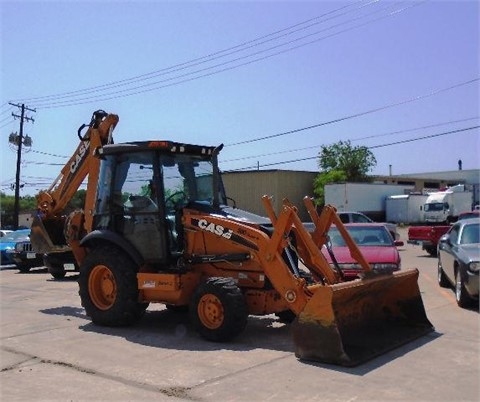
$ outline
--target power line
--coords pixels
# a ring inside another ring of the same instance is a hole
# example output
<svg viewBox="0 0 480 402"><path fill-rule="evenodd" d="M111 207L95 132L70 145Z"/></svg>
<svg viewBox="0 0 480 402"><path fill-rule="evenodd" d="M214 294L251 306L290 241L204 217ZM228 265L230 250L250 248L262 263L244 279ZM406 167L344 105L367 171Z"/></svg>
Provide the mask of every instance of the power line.
<svg viewBox="0 0 480 402"><path fill-rule="evenodd" d="M363 0L359 1L339 8L316 17L312 18L282 29L239 44L234 46L211 53L191 60L133 77L83 89L55 94L24 99L24 101L38 101L56 99L60 99L74 95L92 93L110 88L114 88L126 85L130 83L140 82L149 79L195 66L233 54L246 50L251 48L292 34L309 28L331 19L336 18L351 12L349 11L337 15L317 22L312 22L363 2ZM366 4L362 5L353 11L363 8L381 0L372 0Z"/></svg>
<svg viewBox="0 0 480 402"><path fill-rule="evenodd" d="M317 34L321 31L284 43L231 60L208 67L155 82L117 91L107 93L98 97L91 97L91 96L75 99L53 102L45 100L44 103L36 103L37 108L42 109L55 108L71 106L115 99L136 95L173 86L214 75L271 58L272 57L294 50L361 27L375 22L382 19L395 15L408 9L422 4L429 0L425 0L420 3L415 3L407 7L401 9L397 9L387 14L366 22L307 42L260 57L231 66L222 68L220 67L249 58L261 54L306 38L306 37ZM379 12L378 10L367 15L367 17ZM345 22L335 25L334 28L345 23ZM193 77L185 78L195 74L200 74ZM211 72L205 72L213 69L218 69ZM349 22L360 18L355 18Z"/></svg>
<svg viewBox="0 0 480 402"><path fill-rule="evenodd" d="M437 127L449 124L464 122L472 120L477 120L480 118L478 117L474 117L462 119L439 123L418 127L403 130L399 130L380 134L372 135L360 138L349 139L347 140L351 142L375 138L406 133L414 131L423 130L429 128ZM281 154L295 152L299 151L310 150L313 148L319 148L325 144L318 144L311 146L274 152L266 154L261 154L232 159L224 160L222 161L223 163L257 158L261 157Z"/></svg>
<svg viewBox="0 0 480 402"><path fill-rule="evenodd" d="M265 140L275 138L308 130L352 119L370 114L420 100L454 89L479 81L480 78L475 78L473 79L429 92L429 93L410 98L383 106L375 108L362 112L346 116L339 118L316 124L280 133L251 139L226 145L227 146L236 146Z"/></svg>
<svg viewBox="0 0 480 402"><path fill-rule="evenodd" d="M413 142L427 139L464 132L480 128L480 125L465 128L441 133L418 137L411 139L394 142L378 145L370 146L366 148L372 149L390 146ZM301 158L290 160L265 164L260 165L263 167L279 165L305 161L317 159L318 155L317 156ZM229 171L256 169L258 168L258 165L253 166L236 169L228 170Z"/></svg>

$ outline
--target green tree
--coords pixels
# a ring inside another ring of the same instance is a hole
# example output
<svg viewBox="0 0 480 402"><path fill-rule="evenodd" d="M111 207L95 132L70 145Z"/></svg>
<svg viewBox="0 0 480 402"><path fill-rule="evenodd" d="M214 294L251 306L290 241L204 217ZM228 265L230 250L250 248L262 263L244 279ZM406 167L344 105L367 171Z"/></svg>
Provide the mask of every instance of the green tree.
<svg viewBox="0 0 480 402"><path fill-rule="evenodd" d="M15 197L7 195L3 192L0 192L0 205L1 219L0 221L2 228L11 227L14 221ZM84 209L86 190L78 190L69 202L65 209L64 213L67 214L76 209ZM35 196L25 196L19 198L19 213L33 213L37 208L37 201Z"/></svg>
<svg viewBox="0 0 480 402"><path fill-rule="evenodd" d="M329 146L322 146L319 155L318 164L321 171L314 181L314 193L316 197L316 205L323 206L325 201L324 192L325 185L330 183L350 181L351 182L368 182L372 180L367 174L377 164L376 159L372 152L365 146L352 146L350 141L341 141Z"/></svg>

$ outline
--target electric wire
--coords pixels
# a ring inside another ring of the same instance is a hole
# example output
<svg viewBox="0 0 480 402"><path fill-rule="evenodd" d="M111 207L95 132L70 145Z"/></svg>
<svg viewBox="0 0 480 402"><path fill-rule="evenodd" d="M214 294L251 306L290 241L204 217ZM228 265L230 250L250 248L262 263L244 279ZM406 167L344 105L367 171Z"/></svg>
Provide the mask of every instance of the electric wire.
<svg viewBox="0 0 480 402"><path fill-rule="evenodd" d="M374 19L340 31L310 41L260 57L231 66L222 68L220 67L252 57L292 43L302 38L298 38L286 43L274 46L270 48L231 60L191 72L179 75L152 83L137 86L132 88L111 92L99 97L87 97L63 101L35 104L36 109L45 109L71 106L101 101L111 100L153 91L173 86L214 75L264 60L326 39L364 26L399 13L422 4L429 0L415 3L401 9L397 9ZM201 73L212 69L218 69L212 72L208 72L189 78L184 78L191 75ZM374 12L369 14L370 15L378 12L378 9ZM167 84L166 82L178 80ZM336 25L346 24L344 22Z"/></svg>
<svg viewBox="0 0 480 402"><path fill-rule="evenodd" d="M474 83L480 80L480 78L476 78L465 81L450 86L434 90L428 93L399 101L386 105L364 111L316 124L288 131L270 135L228 144L224 146L236 146L270 139L301 132L304 131L352 119L388 109L406 104L428 98L460 87Z"/></svg>
<svg viewBox="0 0 480 402"><path fill-rule="evenodd" d="M347 5L321 15L265 35L256 38L228 48L224 49L184 62L167 67L148 73L121 80L114 81L109 83L83 89L55 94L23 99L28 102L55 99L61 99L73 95L86 94L114 87L113 88L132 83L139 82L169 73L178 71L236 53L292 34L309 28L320 23L325 22L325 20L312 23L314 21L338 12L363 2L362 0L355 3ZM381 0L373 0L359 7L355 11ZM340 17L350 12L350 11L328 18L328 19Z"/></svg>

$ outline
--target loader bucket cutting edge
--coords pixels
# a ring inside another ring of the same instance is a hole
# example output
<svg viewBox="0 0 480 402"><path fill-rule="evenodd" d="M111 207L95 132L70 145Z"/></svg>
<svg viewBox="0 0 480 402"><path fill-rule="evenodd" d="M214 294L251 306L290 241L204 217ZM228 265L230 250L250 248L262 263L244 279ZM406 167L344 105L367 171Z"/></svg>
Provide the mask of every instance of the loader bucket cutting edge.
<svg viewBox="0 0 480 402"><path fill-rule="evenodd" d="M292 325L292 330L295 347L295 355L300 359L316 361L345 366L355 366L435 330L426 315L418 284L418 269L398 271L389 275L379 275L372 278L320 287L306 305L304 310L299 314Z"/></svg>

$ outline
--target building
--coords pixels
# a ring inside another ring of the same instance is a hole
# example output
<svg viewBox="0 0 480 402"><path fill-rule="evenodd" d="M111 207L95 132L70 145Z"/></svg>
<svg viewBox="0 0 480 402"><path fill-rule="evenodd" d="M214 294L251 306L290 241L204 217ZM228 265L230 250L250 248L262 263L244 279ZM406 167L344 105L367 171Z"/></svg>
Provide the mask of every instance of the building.
<svg viewBox="0 0 480 402"><path fill-rule="evenodd" d="M282 170L255 170L253 171L235 171L222 173L224 183L230 206L235 203L236 207L264 216L266 215L261 199L263 195L271 195L274 208L278 212L285 197L298 207L299 215L302 221L311 221L309 216L303 205L303 198L307 196L314 197L313 182L318 172ZM459 184L463 184L474 193L474 203L479 205L480 169L473 169L469 170L463 170L410 174L406 175L374 176L373 183L398 184L402 189L398 194L404 194L403 187L412 185L415 192L433 191Z"/></svg>
<svg viewBox="0 0 480 402"><path fill-rule="evenodd" d="M267 195L272 197L272 203L275 211L279 212L283 199L285 198L298 207L300 218L304 221L310 221L309 215L303 205L303 198L306 196L313 197L313 182L318 172L295 171L283 170L257 170L253 171L245 171L223 172L222 176L230 207L234 203L236 207L263 216L267 215L262 203L262 196Z"/></svg>

